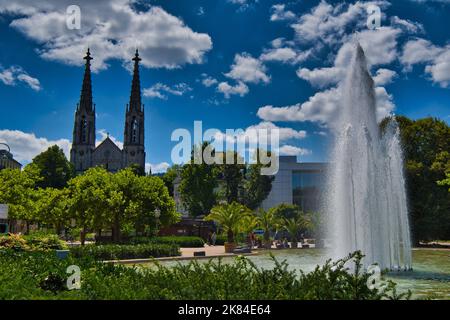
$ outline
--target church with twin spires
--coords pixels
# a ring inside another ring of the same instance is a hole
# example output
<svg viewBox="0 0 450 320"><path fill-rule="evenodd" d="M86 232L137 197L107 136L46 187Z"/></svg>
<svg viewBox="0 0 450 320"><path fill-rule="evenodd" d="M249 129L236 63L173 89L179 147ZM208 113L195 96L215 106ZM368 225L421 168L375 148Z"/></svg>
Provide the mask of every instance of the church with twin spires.
<svg viewBox="0 0 450 320"><path fill-rule="evenodd" d="M129 105L126 106L125 115L123 149L120 149L108 136L96 147L96 110L92 95L91 68L90 70L92 57L88 48L85 58L85 69L80 100L76 107L72 146L70 156L70 160L74 167L77 174L82 173L90 168L100 166L111 172L116 172L129 166L136 165L145 170L144 124L144 106L141 102L141 95L139 69L139 63L141 60L137 49L133 59L134 63L133 75Z"/></svg>

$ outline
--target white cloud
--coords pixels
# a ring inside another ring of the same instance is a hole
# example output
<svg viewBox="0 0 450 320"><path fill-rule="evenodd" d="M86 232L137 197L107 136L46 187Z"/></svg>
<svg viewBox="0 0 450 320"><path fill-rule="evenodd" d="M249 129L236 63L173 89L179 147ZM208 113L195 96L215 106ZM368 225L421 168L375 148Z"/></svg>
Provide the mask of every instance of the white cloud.
<svg viewBox="0 0 450 320"><path fill-rule="evenodd" d="M225 98L228 99L233 95L238 95L242 97L246 95L249 91L249 89L247 85L241 81L237 81L239 82L234 86L232 86L227 82L220 82L217 88L218 91L224 94Z"/></svg>
<svg viewBox="0 0 450 320"><path fill-rule="evenodd" d="M279 143L291 140L301 140L307 138L307 132L303 130L296 130L292 128L286 127L280 127L271 122L264 121L254 125L248 127L244 130L242 130L233 135L218 131L214 138L217 142L222 143L226 141L233 145L237 142L242 143L249 143L256 144L261 142L266 143L269 145L272 143L271 136L275 134L275 130L278 131Z"/></svg>
<svg viewBox="0 0 450 320"><path fill-rule="evenodd" d="M273 5L271 9L272 13L270 19L272 21L278 21L291 20L296 18L296 16L292 11L286 10L286 5L284 4L275 4L277 5Z"/></svg>
<svg viewBox="0 0 450 320"><path fill-rule="evenodd" d="M450 86L450 44L444 47L440 47L433 44L430 41L422 39L409 40L404 46L400 60L404 65L406 70L409 71L414 64L425 64L425 72L430 75L431 80L435 83L438 83L441 87L446 88Z"/></svg>
<svg viewBox="0 0 450 320"><path fill-rule="evenodd" d="M284 107L275 107L270 105L262 107L258 110L257 115L260 119L267 121L282 122L303 122L308 121L334 128L339 115L339 111L341 107L342 97L341 87L334 87L317 93L309 98L306 102ZM395 107L392 101L392 96L388 94L384 87L376 87L375 90L377 101L377 120L380 121L391 113Z"/></svg>
<svg viewBox="0 0 450 320"><path fill-rule="evenodd" d="M69 140L65 139L51 140L42 137L38 137L33 133L27 133L17 130L0 130L0 141L8 144L15 159L23 164L26 164L31 162L33 158L53 145L57 145L64 151L65 155L69 158L71 143Z"/></svg>
<svg viewBox="0 0 450 320"><path fill-rule="evenodd" d="M407 19L402 19L397 16L395 16L391 18L391 25L393 26L397 26L403 29L408 32L413 33L421 33L425 32L423 25L417 22L412 21Z"/></svg>
<svg viewBox="0 0 450 320"><path fill-rule="evenodd" d="M170 164L166 162L156 164L146 163L145 167L145 171L148 172L150 172L150 170L152 174L165 173L170 166Z"/></svg>
<svg viewBox="0 0 450 320"><path fill-rule="evenodd" d="M337 117L338 105L340 101L340 92L337 88L333 88L317 93L308 99L306 102L290 106L283 107L265 106L260 108L257 113L258 117L266 121L298 122L310 121L325 124L330 122Z"/></svg>
<svg viewBox="0 0 450 320"><path fill-rule="evenodd" d="M218 83L217 79L211 77L206 74L202 74L202 81L201 79L202 84L206 87L210 87Z"/></svg>
<svg viewBox="0 0 450 320"><path fill-rule="evenodd" d="M260 60L267 62L268 61L272 61L286 63L296 64L304 61L311 55L311 50L299 51L289 47L281 47L277 48L273 48L264 50L263 54L260 56Z"/></svg>
<svg viewBox="0 0 450 320"><path fill-rule="evenodd" d="M123 142L119 140L113 136L109 135L109 133L105 130L107 129L101 129L97 131L96 147L98 146L108 137L121 149L123 149Z"/></svg>
<svg viewBox="0 0 450 320"><path fill-rule="evenodd" d="M381 68L377 70L376 74L373 78L374 81L377 86L383 86L391 83L393 80L397 75L397 73L395 71L388 69Z"/></svg>
<svg viewBox="0 0 450 320"><path fill-rule="evenodd" d="M11 14L15 17L9 26L21 32L38 44L38 52L42 58L58 61L72 65L83 65L82 56L89 45L94 58L93 62L93 69L97 71L108 68L108 60L117 59L128 64L136 47L140 49L143 65L147 67L157 67L174 68L187 64L203 63L204 55L212 48L212 41L208 34L195 32L184 23L181 19L170 14L160 7L147 4L143 6L137 11L134 0L91 1L81 0L77 2L81 9L81 30L68 30L66 26L66 8L72 3L68 0L58 1L45 0L37 1L18 0L13 2L6 0L0 0L0 14Z"/></svg>
<svg viewBox="0 0 450 320"><path fill-rule="evenodd" d="M317 68L312 70L305 68L300 68L297 72L298 77L307 81L312 85L319 88L323 88L328 86L332 84L336 84L344 78L345 74L345 69L341 67L330 67L326 68Z"/></svg>
<svg viewBox="0 0 450 320"><path fill-rule="evenodd" d="M312 153L312 151L308 149L298 147L290 145L284 145L280 147L278 151L280 155L293 156L302 156L311 155Z"/></svg>
<svg viewBox="0 0 450 320"><path fill-rule="evenodd" d="M169 99L168 98L168 94L177 96L181 96L188 92L192 91L191 87L185 83L181 83L171 86L166 85L161 83L157 83L151 87L143 90L143 95L146 97L153 98L157 98L165 100Z"/></svg>
<svg viewBox="0 0 450 320"><path fill-rule="evenodd" d="M347 5L343 3L336 5L332 5L322 0L317 6L313 8L310 12L303 15L292 25L296 33L296 37L300 42L315 43L315 45L320 45L320 43L325 43L330 45L337 44L345 40L348 30L356 30L365 28L367 17L366 7L373 3L384 9L390 4L386 1L374 1L364 2L358 1L352 4Z"/></svg>
<svg viewBox="0 0 450 320"><path fill-rule="evenodd" d="M42 88L39 80L29 75L22 67L18 66L12 66L6 69L2 69L0 65L0 81L4 83L5 85L14 86L19 82L23 82L28 86L35 91L40 91Z"/></svg>
<svg viewBox="0 0 450 320"><path fill-rule="evenodd" d="M257 84L261 82L264 83L270 83L270 76L266 75L267 69L261 61L253 57L247 53L243 53L241 54L236 54L233 65L231 67L231 71L224 75L235 80L244 82L249 83Z"/></svg>

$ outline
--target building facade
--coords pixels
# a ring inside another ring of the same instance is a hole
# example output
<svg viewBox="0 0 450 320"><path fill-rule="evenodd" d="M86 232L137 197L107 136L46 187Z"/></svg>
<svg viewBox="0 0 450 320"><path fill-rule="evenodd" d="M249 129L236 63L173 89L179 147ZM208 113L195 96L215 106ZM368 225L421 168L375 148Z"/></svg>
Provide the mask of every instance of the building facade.
<svg viewBox="0 0 450 320"><path fill-rule="evenodd" d="M132 81L130 99L125 111L124 138L124 144L122 150L108 137L96 147L96 112L92 94L92 85L90 63L92 58L88 49L85 59L85 69L81 93L80 100L75 113L72 147L70 155L70 160L78 174L82 173L90 168L100 166L111 172L115 172L132 165L136 165L145 170L144 121L144 106L141 100L141 94L139 68L139 63L141 60L137 49L133 59L134 63L133 77Z"/></svg>
<svg viewBox="0 0 450 320"><path fill-rule="evenodd" d="M304 212L316 211L320 211L322 207L322 196L324 193L327 165L326 163L298 163L296 156L280 156L279 161L279 169L272 184L272 189L267 199L263 201L262 208L266 210L281 204L293 204L298 205Z"/></svg>
<svg viewBox="0 0 450 320"><path fill-rule="evenodd" d="M7 147L8 150L0 150L0 170L5 169L21 169L22 165L17 161L14 159L12 154L8 145L3 143L0 143L0 145Z"/></svg>

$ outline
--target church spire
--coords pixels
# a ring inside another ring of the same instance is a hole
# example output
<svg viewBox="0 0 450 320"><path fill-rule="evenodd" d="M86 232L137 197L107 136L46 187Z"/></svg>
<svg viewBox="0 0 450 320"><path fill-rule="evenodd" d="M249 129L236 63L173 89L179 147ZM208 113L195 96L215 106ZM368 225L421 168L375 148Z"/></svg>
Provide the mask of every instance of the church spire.
<svg viewBox="0 0 450 320"><path fill-rule="evenodd" d="M139 67L139 63L142 59L139 56L138 49L136 49L135 56L132 60L134 61L134 65L133 76L131 92L130 98L129 109L131 112L136 111L140 112L141 111L141 91L140 84Z"/></svg>
<svg viewBox="0 0 450 320"><path fill-rule="evenodd" d="M86 60L85 67L85 71L83 81L81 94L79 106L79 110L84 110L90 112L94 111L93 110L93 105L92 92L91 77L90 62L93 58L90 55L90 51L88 47L88 49L86 55L83 60Z"/></svg>

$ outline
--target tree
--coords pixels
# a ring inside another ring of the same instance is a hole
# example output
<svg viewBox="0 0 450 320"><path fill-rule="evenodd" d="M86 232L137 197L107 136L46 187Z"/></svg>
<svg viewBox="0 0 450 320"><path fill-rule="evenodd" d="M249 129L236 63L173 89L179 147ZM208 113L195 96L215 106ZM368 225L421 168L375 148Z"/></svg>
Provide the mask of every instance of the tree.
<svg viewBox="0 0 450 320"><path fill-rule="evenodd" d="M283 203L270 209L271 210L272 210L276 217L280 219L290 219L298 217L301 213L301 210L299 206L295 205L287 204Z"/></svg>
<svg viewBox="0 0 450 320"><path fill-rule="evenodd" d="M297 247L298 240L298 236L300 232L304 232L312 229L313 226L312 223L310 215L300 214L297 216L292 218L286 219L283 220L283 225L284 229L288 232L291 238L292 245L293 249Z"/></svg>
<svg viewBox="0 0 450 320"><path fill-rule="evenodd" d="M196 156L196 153L201 153L202 158L204 150L210 145L205 142L201 147L197 146L194 146L190 163L184 165L181 174L181 180L179 190L183 204L193 217L208 214L217 201L218 171L217 166L213 164L208 164L202 161L202 164L196 164L194 160Z"/></svg>
<svg viewBox="0 0 450 320"><path fill-rule="evenodd" d="M63 228L69 226L70 221L70 217L68 209L68 189L61 189L48 188L44 189L38 189L36 192L34 219L40 223L53 226L58 234L60 234Z"/></svg>
<svg viewBox="0 0 450 320"><path fill-rule="evenodd" d="M450 127L443 121L433 118L428 118L416 120L412 120L405 117L397 116L396 120L399 125L405 160L406 182L409 204L413 239L417 245L421 240L450 239L450 199L445 185L436 182L444 180L450 167ZM381 128L384 129L389 120L385 119L381 124Z"/></svg>
<svg viewBox="0 0 450 320"><path fill-rule="evenodd" d="M447 186L449 187L448 191L450 192L450 171L446 173L447 178L443 180L438 182L439 185L442 186Z"/></svg>
<svg viewBox="0 0 450 320"><path fill-rule="evenodd" d="M174 195L174 184L175 180L181 173L181 167L178 165L173 165L172 167L168 168L167 172L162 176L162 179L167 188L169 192L169 195L173 197Z"/></svg>
<svg viewBox="0 0 450 320"><path fill-rule="evenodd" d="M76 177L69 181L68 186L68 209L72 218L75 220L77 226L81 228L80 236L82 245L84 245L86 233L90 230L99 230L107 226L107 222L110 221L109 210L109 206L121 202L117 195L111 192L110 175L105 169L99 167L89 169L82 175Z"/></svg>
<svg viewBox="0 0 450 320"><path fill-rule="evenodd" d="M276 216L274 210L267 210L259 209L257 217L258 222L258 226L264 231L263 239L264 237L265 246L270 249L272 243L270 239L271 235L271 231L272 232L276 231L279 228L281 224L281 220Z"/></svg>
<svg viewBox="0 0 450 320"><path fill-rule="evenodd" d="M261 162L259 158L259 149L254 153L257 160L255 164L250 164L248 167L244 182L243 189L242 198L240 202L249 208L253 210L257 209L270 193L272 188L272 183L275 177L273 176L261 175L261 169L265 167Z"/></svg>
<svg viewBox="0 0 450 320"><path fill-rule="evenodd" d="M229 244L235 243L235 235L239 233L242 229L242 227L249 215L251 215L251 211L246 207L236 202L229 204L224 204L216 206L211 209L211 213L204 220L210 221L214 221L219 224L223 231L227 233L227 240Z"/></svg>
<svg viewBox="0 0 450 320"><path fill-rule="evenodd" d="M37 184L38 187L45 188L50 187L60 189L64 188L69 180L74 176L74 169L71 163L67 159L62 149L60 149L56 144L34 158L32 163L38 170L39 175L43 178Z"/></svg>
<svg viewBox="0 0 450 320"><path fill-rule="evenodd" d="M24 220L27 224L27 228L26 232L28 232L29 223L34 219L35 201L35 184L41 180L35 167L31 166L22 171L19 169L8 169L0 170L0 203L8 204L9 208L9 218L11 221L18 220Z"/></svg>
<svg viewBox="0 0 450 320"><path fill-rule="evenodd" d="M170 195L168 189L161 178L152 176L145 177L140 177L137 182L138 186L136 194L134 195L133 206L136 210L135 230L143 229L156 232L158 226L168 226L178 222L180 220L180 216L176 211L175 201ZM159 213L159 217L155 216L157 209Z"/></svg>
<svg viewBox="0 0 450 320"><path fill-rule="evenodd" d="M245 168L246 168L245 164L241 164L238 162L242 162L240 157L237 152L227 151L229 152L223 153L223 164L219 166L220 175L223 182L224 192L224 198L228 203L237 202L239 201L239 192L242 187L244 176ZM227 164L226 157L233 159L233 164Z"/></svg>

